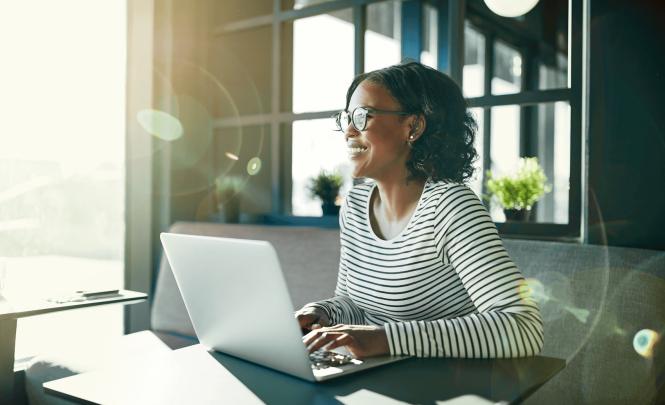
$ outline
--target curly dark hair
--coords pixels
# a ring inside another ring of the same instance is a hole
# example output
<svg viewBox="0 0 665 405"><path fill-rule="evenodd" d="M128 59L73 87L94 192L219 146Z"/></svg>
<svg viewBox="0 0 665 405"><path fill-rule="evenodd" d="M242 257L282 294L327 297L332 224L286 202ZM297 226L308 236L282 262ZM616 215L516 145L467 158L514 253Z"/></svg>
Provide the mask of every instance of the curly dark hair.
<svg viewBox="0 0 665 405"><path fill-rule="evenodd" d="M446 74L417 62L408 62L358 75L347 90L346 103L347 110L352 94L360 83L366 80L385 87L401 106L402 110L414 114L423 115L426 121L425 131L412 145L410 157L406 164L409 173L408 180L429 178L434 181L467 182L474 173L473 163L478 156L474 146L474 141L477 129L476 121L467 109L467 104L458 85Z"/></svg>

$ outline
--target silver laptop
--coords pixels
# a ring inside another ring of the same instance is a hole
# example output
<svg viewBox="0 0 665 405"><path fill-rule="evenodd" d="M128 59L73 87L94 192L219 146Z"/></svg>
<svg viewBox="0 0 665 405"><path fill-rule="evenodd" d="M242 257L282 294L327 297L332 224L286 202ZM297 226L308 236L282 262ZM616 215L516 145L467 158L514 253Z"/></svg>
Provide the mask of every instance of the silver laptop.
<svg viewBox="0 0 665 405"><path fill-rule="evenodd" d="M310 356L302 340L302 332L294 316L294 310L275 250L269 242L262 241L162 233L161 241L199 341L205 346L310 381L321 381L400 360L407 357L389 356L355 359L343 348L328 352L318 352Z"/></svg>

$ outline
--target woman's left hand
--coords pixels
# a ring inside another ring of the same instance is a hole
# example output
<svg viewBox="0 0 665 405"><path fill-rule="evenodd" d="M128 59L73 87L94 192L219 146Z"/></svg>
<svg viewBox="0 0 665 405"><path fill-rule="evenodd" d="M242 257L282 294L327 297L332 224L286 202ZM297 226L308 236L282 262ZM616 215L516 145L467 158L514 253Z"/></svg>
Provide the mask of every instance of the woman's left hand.
<svg viewBox="0 0 665 405"><path fill-rule="evenodd" d="M344 345L356 358L362 358L389 354L389 347L386 333L383 327L378 326L356 325L347 325L340 324L329 327L322 327L314 329L302 338L310 353L323 347L326 350L330 350Z"/></svg>

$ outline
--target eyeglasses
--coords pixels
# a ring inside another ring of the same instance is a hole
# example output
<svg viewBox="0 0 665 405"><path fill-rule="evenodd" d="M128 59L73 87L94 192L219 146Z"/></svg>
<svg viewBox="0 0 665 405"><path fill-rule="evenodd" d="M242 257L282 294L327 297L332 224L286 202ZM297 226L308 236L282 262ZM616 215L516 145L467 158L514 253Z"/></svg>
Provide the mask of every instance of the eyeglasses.
<svg viewBox="0 0 665 405"><path fill-rule="evenodd" d="M346 131L351 123L355 129L359 131L365 130L367 122L367 119L373 115L411 115L412 113L400 111L392 111L380 110L364 107L357 107L350 113L345 110L341 111L333 116L338 131L346 132Z"/></svg>

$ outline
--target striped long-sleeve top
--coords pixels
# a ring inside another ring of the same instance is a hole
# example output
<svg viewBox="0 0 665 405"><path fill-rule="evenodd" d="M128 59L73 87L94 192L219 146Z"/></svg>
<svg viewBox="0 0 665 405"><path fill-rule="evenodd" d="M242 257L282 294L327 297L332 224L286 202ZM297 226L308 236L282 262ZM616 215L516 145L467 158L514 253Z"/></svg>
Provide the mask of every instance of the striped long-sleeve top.
<svg viewBox="0 0 665 405"><path fill-rule="evenodd" d="M537 305L529 296L523 277L505 250L496 228L487 211L474 193L465 184L434 182L428 180L409 223L399 235L389 240L384 240L376 236L370 223L369 204L376 182L357 185L349 192L340 212L341 253L337 285L333 298L309 304L320 308L328 315L332 323L383 325L386 331L391 354L398 355L481 358L530 356L539 353L543 344L542 320Z"/></svg>

